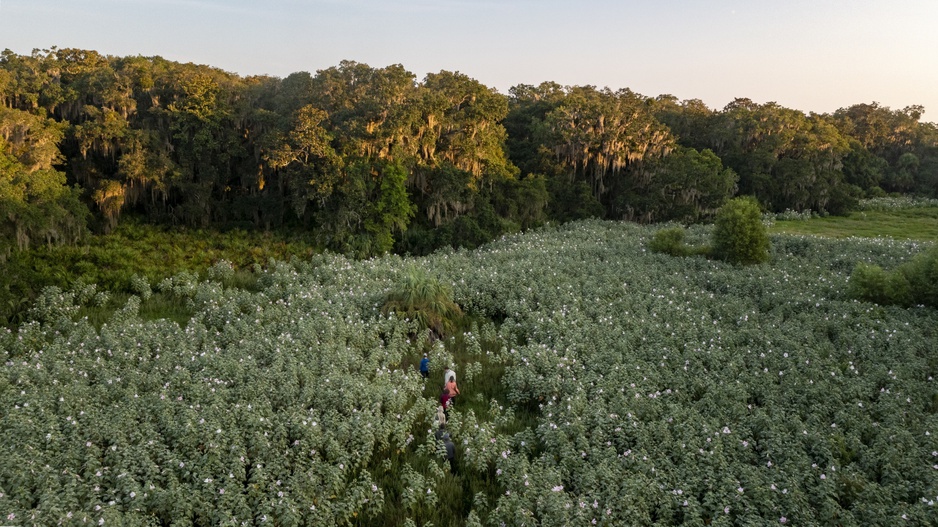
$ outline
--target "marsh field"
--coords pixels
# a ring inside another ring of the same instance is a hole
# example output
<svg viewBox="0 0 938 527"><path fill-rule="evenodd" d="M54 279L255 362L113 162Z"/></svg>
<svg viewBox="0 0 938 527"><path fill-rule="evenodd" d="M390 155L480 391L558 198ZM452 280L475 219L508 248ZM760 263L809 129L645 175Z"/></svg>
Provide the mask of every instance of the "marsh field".
<svg viewBox="0 0 938 527"><path fill-rule="evenodd" d="M934 244L928 241L774 233L769 264L739 267L698 257L675 258L646 250L657 226L588 220L503 237L474 250L443 250L424 257L384 256L361 260L326 254L300 255L242 269L226 260L157 280L134 277L133 292L116 295L90 284L44 290L18 325L1 333L0 516L11 524L196 525L849 525L938 525L938 404L935 308L882 306L850 299L845 292L851 272L859 261L893 269ZM417 321L382 311L387 295L414 274L444 286L462 310L441 340L431 343ZM462 391L446 425L457 447L454 475L432 434L442 368L454 365ZM712 226L689 227L688 241L706 241ZM416 364L425 352L431 358L431 379L422 380ZM771 229L809 225L821 219L776 221ZM154 301L177 313L175 319L153 313Z"/></svg>

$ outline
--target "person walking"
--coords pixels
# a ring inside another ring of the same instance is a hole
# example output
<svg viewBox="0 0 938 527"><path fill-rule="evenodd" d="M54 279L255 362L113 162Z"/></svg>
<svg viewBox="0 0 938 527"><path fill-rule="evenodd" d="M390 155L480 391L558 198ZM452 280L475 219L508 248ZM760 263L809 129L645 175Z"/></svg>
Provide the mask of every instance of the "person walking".
<svg viewBox="0 0 938 527"><path fill-rule="evenodd" d="M444 446L446 451L446 458L449 463L450 467L451 474L456 475L457 471L455 461L455 447L453 443L450 438L449 433L443 435Z"/></svg>
<svg viewBox="0 0 938 527"><path fill-rule="evenodd" d="M419 370L423 378L426 379L429 377L429 365L430 361L427 354L425 352L422 359L420 362Z"/></svg>
<svg viewBox="0 0 938 527"><path fill-rule="evenodd" d="M451 397L448 389L444 388L440 397L440 405L442 406L445 418L445 421L449 419L448 409L451 404Z"/></svg>
<svg viewBox="0 0 938 527"><path fill-rule="evenodd" d="M453 398L460 394L455 378L455 373L448 378L448 379L444 387L449 390L451 398Z"/></svg>
<svg viewBox="0 0 938 527"><path fill-rule="evenodd" d="M443 423L441 423L439 427L435 433L434 434L435 439L439 442L444 440L444 436L449 434L448 433Z"/></svg>

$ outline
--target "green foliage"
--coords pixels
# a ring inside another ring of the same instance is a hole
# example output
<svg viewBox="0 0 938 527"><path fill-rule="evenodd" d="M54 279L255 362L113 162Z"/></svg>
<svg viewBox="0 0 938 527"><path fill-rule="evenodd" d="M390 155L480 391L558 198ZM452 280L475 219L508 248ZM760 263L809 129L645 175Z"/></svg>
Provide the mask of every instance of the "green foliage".
<svg viewBox="0 0 938 527"><path fill-rule="evenodd" d="M146 299L150 286L182 270L210 274L228 285L238 284L249 289L255 278L251 270L254 265L265 266L271 258L286 260L296 257L307 258L321 250L309 237L295 234L236 231L220 232L161 228L129 221L123 223L110 235L90 236L84 246L43 246L13 253L5 263L6 273L0 273L0 325L6 326L23 322L27 307L45 287L55 286L66 291L76 280L97 284L101 289L117 295L136 294ZM150 313L148 304L144 302L143 313ZM222 262L228 262L232 269L229 273Z"/></svg>
<svg viewBox="0 0 938 527"><path fill-rule="evenodd" d="M859 261L892 268L922 252L920 244L882 239L829 240L803 236L774 236L775 261L760 267L729 266L703 259L664 258L648 252L645 243L659 229L620 222L583 221L501 238L474 251L450 250L411 260L389 255L358 261L327 254L267 265L250 292L222 283L236 278L222 262L207 281L189 272L158 281L150 301L127 296L99 328L80 317L99 302L101 289L86 284L47 292L35 306L36 318L0 335L0 518L13 523L163 524L390 525L593 525L760 525L769 521L797 525L858 524L887 527L898 524L935 525L936 410L934 340L935 310L882 307L854 301L847 294L849 272ZM436 278L469 313L445 339L432 343L416 332L417 321L381 314L381 300L404 281L408 266ZM449 474L431 430L443 369L455 365L462 394L450 412L458 475ZM185 323L145 319L142 311L159 296L189 307ZM425 351L431 358L431 379L421 379L416 364ZM688 227L686 240L705 239L713 226Z"/></svg>
<svg viewBox="0 0 938 527"><path fill-rule="evenodd" d="M850 277L849 294L855 298L885 305L908 305L911 299L910 283L902 273L887 273L881 267L863 262L859 262Z"/></svg>
<svg viewBox="0 0 938 527"><path fill-rule="evenodd" d="M642 239L676 252L693 251L678 235L632 225L583 221L510 236L546 222L596 217L700 221L731 195L734 182L772 209L845 214L859 196L904 190L938 196L936 130L915 106L893 111L873 103L819 116L740 98L718 112L700 103L590 87L517 86L508 98L464 75L444 71L419 81L399 64L379 69L350 61L312 74L244 78L212 68L148 57L106 57L92 51L53 48L27 55L0 53L0 251L8 255L0 281L0 314L16 331L0 331L0 517L12 523L367 525L556 524L649 525L811 524L934 525L935 420L934 308L875 307L849 299L861 289L904 305L933 304L937 257L915 244L879 239L832 240L775 235L776 261L753 269L648 255ZM421 352L429 352L435 368L455 362L464 394L451 413L460 476L448 475L428 428L439 387L415 373ZM681 231L685 239L713 238L721 256L741 263L766 256L751 216L730 214L747 207L732 201L715 227L697 226ZM253 231L176 231L179 227L290 228L310 234L302 239ZM111 234L74 247L86 224L85 205L96 207L95 226ZM402 259L384 254L390 246L431 256L410 260L415 276L402 276ZM431 344L416 329L448 325L451 338ZM314 254L324 245L368 260ZM133 224L128 216L175 227L165 231ZM917 233L935 231L925 207Z"/></svg>
<svg viewBox="0 0 938 527"><path fill-rule="evenodd" d="M655 231L647 246L650 252L661 253L677 257L700 256L709 256L711 251L710 247L704 244L698 245L689 245L685 243L685 229L679 225L672 227L666 227L659 230Z"/></svg>
<svg viewBox="0 0 938 527"><path fill-rule="evenodd" d="M86 234L89 214L87 207L80 201L80 189L66 185L66 175L54 169L53 165L61 159L56 146L62 136L62 126L52 120L34 116L26 112L0 107L0 262L5 261L13 251L26 249L37 244L55 245L75 243Z"/></svg>
<svg viewBox="0 0 938 527"><path fill-rule="evenodd" d="M850 277L849 293L852 297L885 305L897 305L901 306L924 305L938 308L938 246L932 248L916 256L910 261L901 265L891 272L884 271L880 266L859 261Z"/></svg>
<svg viewBox="0 0 938 527"><path fill-rule="evenodd" d="M754 198L746 196L732 199L717 211L713 233L712 253L715 257L736 264L756 264L768 261L770 242L766 228L762 222L762 216L759 204Z"/></svg>
<svg viewBox="0 0 938 527"><path fill-rule="evenodd" d="M883 196L876 198L862 200L859 204L859 209L865 211L877 210L882 211L893 211L906 209L925 208L938 208L938 199L934 199L909 196Z"/></svg>
<svg viewBox="0 0 938 527"><path fill-rule="evenodd" d="M571 185L567 181L560 179L551 179L548 184L548 189L550 193L550 200L548 206L548 215L561 223L578 220L594 218L601 219L606 215L602 203L594 197L587 182L583 181L578 181Z"/></svg>
<svg viewBox="0 0 938 527"><path fill-rule="evenodd" d="M401 318L415 320L422 329L430 328L439 336L450 332L463 314L459 305L454 302L451 289L443 283L417 268L412 267L401 277L399 282L385 297L381 309L384 314L394 313Z"/></svg>
<svg viewBox="0 0 938 527"><path fill-rule="evenodd" d="M935 203L921 202L917 205L905 205L913 202L906 200L897 201L889 198L882 198L887 201L877 201L873 203L861 203L862 210L851 213L845 217L833 216L820 217L812 214L795 218L793 214L778 216L778 220L796 219L799 221L775 221L769 231L777 233L806 234L829 237L886 237L927 241L938 241L938 207Z"/></svg>
<svg viewBox="0 0 938 527"><path fill-rule="evenodd" d="M825 116L739 98L717 112L697 100L680 101L665 94L652 99L630 90L545 84L513 86L508 97L459 72L439 71L419 80L400 64L377 68L348 60L312 74L301 72L284 77L242 77L212 67L172 62L158 57L111 57L89 50L52 48L21 56L8 50L0 56L0 131L7 183L0 190L2 255L36 243L78 243L86 225L99 232L111 232L128 216L144 216L149 223L220 229L293 229L318 233L321 245L358 258L381 254L393 248L422 255L444 246L477 246L501 235L542 225L593 217L649 222L705 222L736 190L753 195L770 211L794 210L847 215L860 198L888 191L938 195L938 130L920 120L922 109L916 105L895 111L874 104L852 106Z"/></svg>
<svg viewBox="0 0 938 527"><path fill-rule="evenodd" d="M384 168L378 188L378 199L374 200L369 219L365 222L365 227L373 236L376 241L377 253L381 254L390 250L394 244L394 232L404 232L415 213L415 208L410 200L405 186L407 174L400 165L392 164Z"/></svg>
<svg viewBox="0 0 938 527"><path fill-rule="evenodd" d="M712 218L719 207L734 195L738 178L733 170L724 167L720 159L709 149L699 151L679 146L667 155L650 163L644 168L645 176L639 179L618 197L621 209L628 211L625 217L645 222L676 221L690 223Z"/></svg>
<svg viewBox="0 0 938 527"><path fill-rule="evenodd" d="M667 254L673 256L687 256L688 250L684 243L685 233L683 227L677 226L662 229L655 232L651 240L648 244L649 250L654 252Z"/></svg>

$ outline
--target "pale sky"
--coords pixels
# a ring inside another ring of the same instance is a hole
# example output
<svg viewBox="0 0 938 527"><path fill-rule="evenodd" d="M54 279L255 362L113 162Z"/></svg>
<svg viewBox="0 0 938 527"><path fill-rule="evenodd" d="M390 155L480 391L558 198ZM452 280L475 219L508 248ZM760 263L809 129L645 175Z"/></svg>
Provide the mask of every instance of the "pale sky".
<svg viewBox="0 0 938 527"><path fill-rule="evenodd" d="M701 98L710 108L720 109L736 97L747 97L758 103L774 101L787 108L824 113L854 104L876 102L897 110L916 103L925 106L924 121L938 122L938 0L415 0L0 0L0 46L21 54L53 46L91 49L108 55L159 55L169 60L205 64L243 75L265 74L282 77L298 71L316 72L347 59L378 67L400 63L420 80L429 72L459 71L505 94L514 85L553 81L563 85L592 85L615 89L627 87L647 97L670 93L681 99Z"/></svg>

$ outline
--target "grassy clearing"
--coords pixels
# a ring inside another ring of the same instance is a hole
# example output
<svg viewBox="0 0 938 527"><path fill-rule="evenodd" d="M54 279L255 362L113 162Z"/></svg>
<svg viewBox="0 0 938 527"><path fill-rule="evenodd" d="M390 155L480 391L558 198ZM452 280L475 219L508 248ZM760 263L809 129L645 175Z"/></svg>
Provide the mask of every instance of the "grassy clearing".
<svg viewBox="0 0 938 527"><path fill-rule="evenodd" d="M861 237L884 237L938 242L938 206L882 210L871 210L855 212L846 217L837 217L833 216L800 220L777 220L769 229L771 234L790 234L813 235L834 238Z"/></svg>

